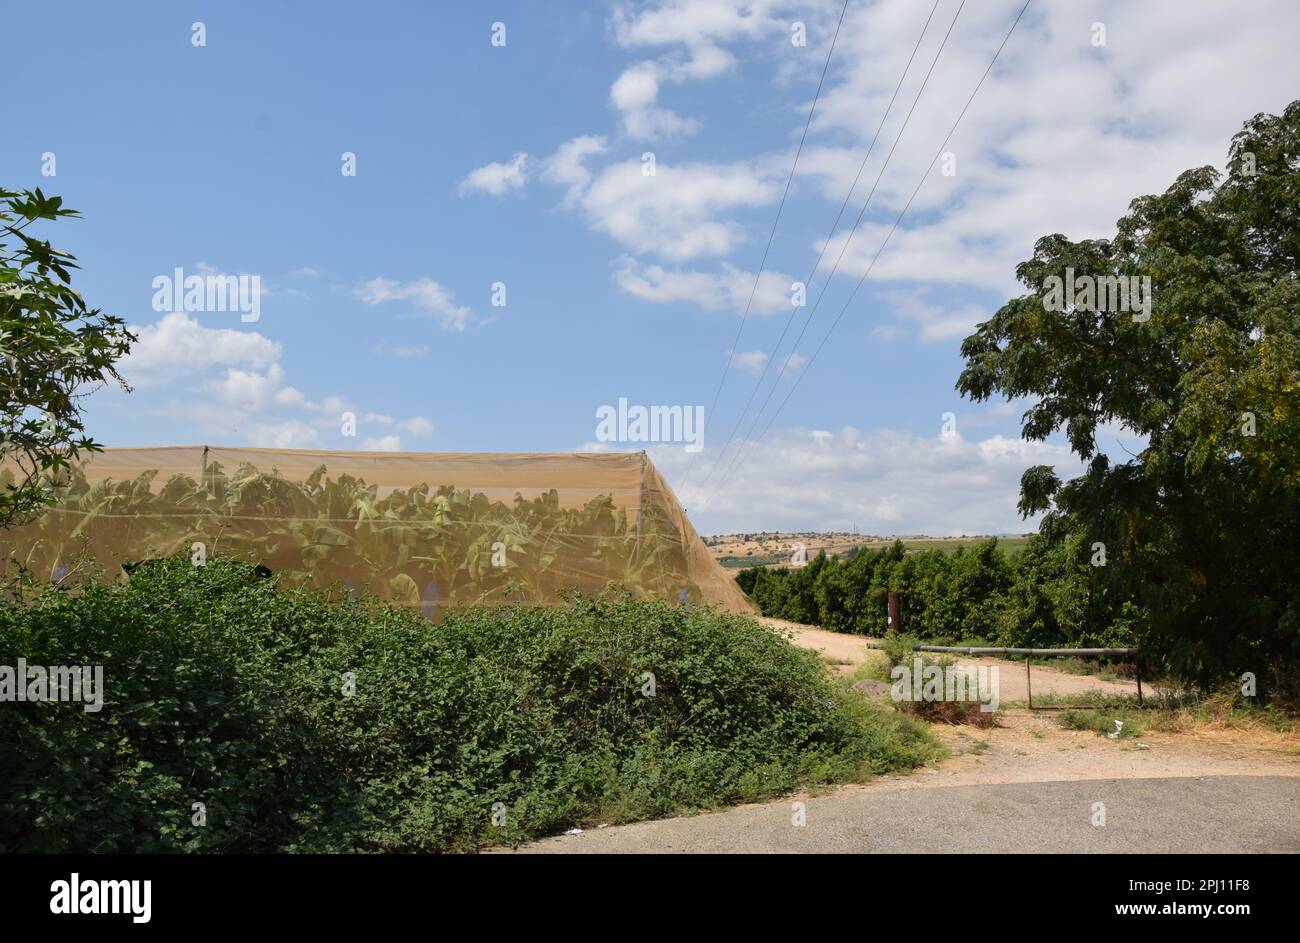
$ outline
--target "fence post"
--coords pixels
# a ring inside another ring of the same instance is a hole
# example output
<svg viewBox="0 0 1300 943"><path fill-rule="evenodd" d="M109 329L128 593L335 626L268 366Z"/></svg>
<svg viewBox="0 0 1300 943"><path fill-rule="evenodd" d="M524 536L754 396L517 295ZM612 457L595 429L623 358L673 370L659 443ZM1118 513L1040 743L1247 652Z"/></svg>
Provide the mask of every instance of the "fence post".
<svg viewBox="0 0 1300 943"><path fill-rule="evenodd" d="M901 616L900 593L891 590L888 594L889 632L901 632Z"/></svg>

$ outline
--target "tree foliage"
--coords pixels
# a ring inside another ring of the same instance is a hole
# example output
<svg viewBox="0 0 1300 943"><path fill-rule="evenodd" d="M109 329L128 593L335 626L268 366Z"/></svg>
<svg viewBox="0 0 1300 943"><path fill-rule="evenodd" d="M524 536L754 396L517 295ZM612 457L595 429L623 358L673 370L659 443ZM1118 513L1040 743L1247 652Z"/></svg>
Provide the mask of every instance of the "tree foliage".
<svg viewBox="0 0 1300 943"><path fill-rule="evenodd" d="M70 286L70 270L77 268L74 257L25 231L34 223L79 215L62 207L62 198L40 192L0 190L0 460L17 472L0 490L0 529L27 519L51 502L49 481L83 452L99 449L83 428L81 402L88 388L112 381L127 386L113 367L135 339L122 319L87 307L79 293Z"/></svg>
<svg viewBox="0 0 1300 943"><path fill-rule="evenodd" d="M1183 677L1205 684L1247 671L1294 683L1300 655L1300 408L1300 101L1278 116L1258 114L1231 140L1226 177L1209 166L1186 171L1163 193L1133 200L1113 239L1074 242L1059 234L1043 237L1016 274L1030 292L1009 301L961 345L965 363L956 388L978 402L996 395L1032 400L1022 422L1022 436L1038 441L1061 432L1087 467L1085 474L1063 483L1050 467L1031 467L1022 478L1020 510L1026 515L1047 511L1040 533L1054 545L1070 547L1084 559L1103 543L1108 561L1096 574L1108 591L1133 600L1142 610L1141 639ZM1065 278L1067 269L1084 276L1149 276L1154 290L1149 321L1111 304L1047 310L1048 278ZM1146 448L1125 461L1113 461L1100 447L1104 429L1119 427L1146 440Z"/></svg>
<svg viewBox="0 0 1300 943"><path fill-rule="evenodd" d="M736 575L739 583L758 603L764 615L821 626L836 631L880 636L887 631L888 592L900 593L902 628L908 634L932 643L984 643L1017 647L1104 646L1121 647L1135 645L1137 612L1132 600L1095 579L1094 568L1082 560L1074 539L1054 543L1035 534L1018 553L1007 553L995 538L950 552L934 549L907 554L901 541L882 549L860 549L835 559L820 555L803 568L749 568Z"/></svg>

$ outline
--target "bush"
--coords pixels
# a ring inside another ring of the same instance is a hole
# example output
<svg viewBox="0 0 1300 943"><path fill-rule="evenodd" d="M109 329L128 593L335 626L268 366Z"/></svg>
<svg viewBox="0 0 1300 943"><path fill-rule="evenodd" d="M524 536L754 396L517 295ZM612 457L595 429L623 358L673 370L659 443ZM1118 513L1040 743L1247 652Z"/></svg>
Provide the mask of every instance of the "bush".
<svg viewBox="0 0 1300 943"><path fill-rule="evenodd" d="M882 660L872 659L864 665L863 675L892 685L894 681L893 669L903 666L911 673L916 672L918 663L922 672L933 666L945 672L956 669L958 659L948 656L914 651L914 647L919 641L915 636L902 633L889 633L883 638L880 649L886 657ZM998 712L981 710L980 702L971 700L915 700L910 698L894 702L897 709L928 722L952 725L966 725L984 728L996 726Z"/></svg>
<svg viewBox="0 0 1300 943"><path fill-rule="evenodd" d="M0 606L0 665L104 665L104 707L96 714L70 703L10 703L0 709L0 745L7 773L0 785L0 850L12 852L279 851L466 851L486 842L515 842L588 820L618 821L773 796L803 783L853 779L925 763L937 749L922 726L831 682L817 658L748 618L620 598L573 598L568 608L452 611L434 626L414 612L363 601L343 604L321 592L282 591L244 566L216 559L200 569L179 557L142 566L124 584L94 582L78 592L28 588ZM206 826L191 825L198 801L206 805ZM355 674L355 694L344 697L347 672Z"/></svg>
<svg viewBox="0 0 1300 943"><path fill-rule="evenodd" d="M1133 709L1119 711L1089 708L1082 709L1072 708L1063 711L1057 719L1059 725L1068 729L1079 731L1089 731L1107 736L1112 739L1129 739L1139 737L1144 733L1145 727L1138 711Z"/></svg>

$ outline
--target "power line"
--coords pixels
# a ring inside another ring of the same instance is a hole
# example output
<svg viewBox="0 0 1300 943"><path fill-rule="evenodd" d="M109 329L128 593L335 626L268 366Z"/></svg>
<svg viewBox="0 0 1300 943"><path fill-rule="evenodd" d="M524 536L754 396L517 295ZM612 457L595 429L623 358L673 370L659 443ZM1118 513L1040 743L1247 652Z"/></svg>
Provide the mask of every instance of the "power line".
<svg viewBox="0 0 1300 943"><path fill-rule="evenodd" d="M963 0L958 7L893 143L841 249L834 265L802 326L801 330L748 430L742 443L732 458L732 464L751 436L796 351L798 346L812 321L862 221L872 199L917 107L967 0ZM720 455L705 483L706 488L722 463Z"/></svg>
<svg viewBox="0 0 1300 943"><path fill-rule="evenodd" d="M933 167L957 128L1009 40L1032 0L1026 1L975 87L911 194L870 263L811 357L757 438L755 444L766 435L823 348L872 270L924 183ZM705 505L730 478L749 437L741 446L723 478L705 500Z"/></svg>
<svg viewBox="0 0 1300 943"><path fill-rule="evenodd" d="M950 128L939 148L926 166L926 172L924 172L917 183L917 187L913 190L902 210L885 236L884 240L867 266L867 271L862 273L862 278L859 278L858 283L845 301L843 306L840 308L840 312L831 323L831 328L829 328L809 360L805 365L797 378L790 387L789 391L777 407L772 417L763 428L763 430L754 441L755 446L765 436L785 407L785 403L788 403L800 383L807 374L828 340L835 331L845 313L849 308L862 286L866 284L867 278L871 273L871 269L875 269L876 261L880 258L881 252L885 252L885 246L889 246L889 239L892 239L894 232L897 232L898 226L910 208L923 186L930 174L931 170L935 169L935 163L943 153L946 146L957 130L957 126L962 123L962 118L966 116L967 109L970 109L972 102L979 93L980 88L984 87L984 79L988 78L989 73L993 72L993 67L997 64L998 56L1002 56L1002 51L1010 41L1011 37L1022 18L1032 2L1032 0L1024 0L1024 5L1011 24L1011 29L1007 30L1001 44L997 48L997 52L993 53L993 59L989 61L988 68L984 70L984 74L980 76L979 82L975 82L975 88L971 91L970 98L966 98L966 104L962 106L962 111L957 114L957 119ZM731 477L733 471L738 466L734 459L732 463L724 474L722 481L719 482L705 500L706 505L718 491ZM737 450L736 457L738 460L747 442L741 442L740 449Z"/></svg>
<svg viewBox="0 0 1300 943"><path fill-rule="evenodd" d="M850 188L829 230L827 239L823 242L812 269L804 282L805 287L813 282L831 239L850 201L882 130L887 120L939 4L942 0L935 0L892 95L890 100L860 165ZM705 481L705 486L721 464L722 459L744 420L762 383L786 336L798 310L793 307L770 356L765 360L762 371L753 387L745 404L724 444L718 452L718 457Z"/></svg>
<svg viewBox="0 0 1300 943"><path fill-rule="evenodd" d="M823 85L848 5L849 0L844 0L841 12L805 124L785 187L754 282L724 369L712 403L705 415L701 436L706 431L709 420L718 402L733 360L765 266L790 188ZM697 453L693 453L685 476L690 475Z"/></svg>
<svg viewBox="0 0 1300 943"><path fill-rule="evenodd" d="M893 154L897 147L915 109L925 89L950 35L965 4L965 0L962 0L945 35L926 75L901 126L889 153L886 158L870 191L844 243L833 267L815 301L785 361L774 379L773 384L769 389L767 394L745 435L741 445L732 456L731 464L734 464L739 451L751 437L760 417L767 406L781 379L788 369L792 358L807 329L819 308L821 300L824 296L857 230ZM734 437L735 428L732 435L719 453L719 457L704 483L705 488L722 465L723 454L727 446ZM828 240L823 243L818 259L818 265L834 232L834 225ZM780 346L780 340L774 349L773 353L765 365L764 376L766 373L766 368L775 358ZM737 420L736 429L740 426L748 409L748 403L746 409ZM755 395L761 383L754 388L751 394L750 403ZM794 311L788 321L792 322ZM900 80L900 88L902 80L905 74ZM835 224L838 225L838 216ZM884 122L882 118L882 128ZM865 167L865 158L863 164ZM924 31L921 38L923 39Z"/></svg>

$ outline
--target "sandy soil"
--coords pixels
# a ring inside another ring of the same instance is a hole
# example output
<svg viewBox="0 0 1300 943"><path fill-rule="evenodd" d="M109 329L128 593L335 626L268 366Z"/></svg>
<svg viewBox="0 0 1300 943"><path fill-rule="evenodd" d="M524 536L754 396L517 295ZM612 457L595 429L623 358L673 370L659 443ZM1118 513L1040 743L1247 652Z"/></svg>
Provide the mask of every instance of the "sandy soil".
<svg viewBox="0 0 1300 943"><path fill-rule="evenodd" d="M868 648L866 643L878 639L833 632L776 619L760 617L760 621L793 633L793 644L817 651L833 662L830 666L836 673L850 673L867 657L884 657ZM1064 696L1087 691L1097 691L1116 694L1136 694L1136 683L1131 681L1112 682L1093 676L1070 674L1051 667L1033 665L1028 683L1037 694L1050 693ZM997 666L1001 700L1006 701L1027 701L1028 695L1025 662L1005 659L957 657L957 664L962 667Z"/></svg>
<svg viewBox="0 0 1300 943"><path fill-rule="evenodd" d="M1017 710L1000 713L997 727L982 729L933 725L933 733L948 745L953 755L936 767L898 778L883 777L898 789L988 783L1014 783L1074 780L1222 776L1300 776L1300 755L1274 741L1235 734L1170 734L1151 731L1134 740L1111 740L1092 732L1069 731L1059 726L1052 714Z"/></svg>
<svg viewBox="0 0 1300 943"><path fill-rule="evenodd" d="M1188 777L1232 775L1300 776L1300 736L1265 731L1199 730L1195 734L1148 732L1139 739L1110 740L1094 733L1065 730L1056 723L1055 713L1023 710L1002 710L996 728L933 726L934 733L948 745L953 755L937 767L848 789L919 788L935 786L1093 779ZM835 662L828 666L832 671L849 672L867 657L881 657L865 646L866 639L764 617L763 621L792 633L793 644L815 650ZM1035 665L1032 669L1033 691L1067 695L1093 690L1120 693L1136 693L1134 682L1112 682ZM958 658L958 665L999 665L1000 697L1004 702L1026 700L1024 663L997 659Z"/></svg>

